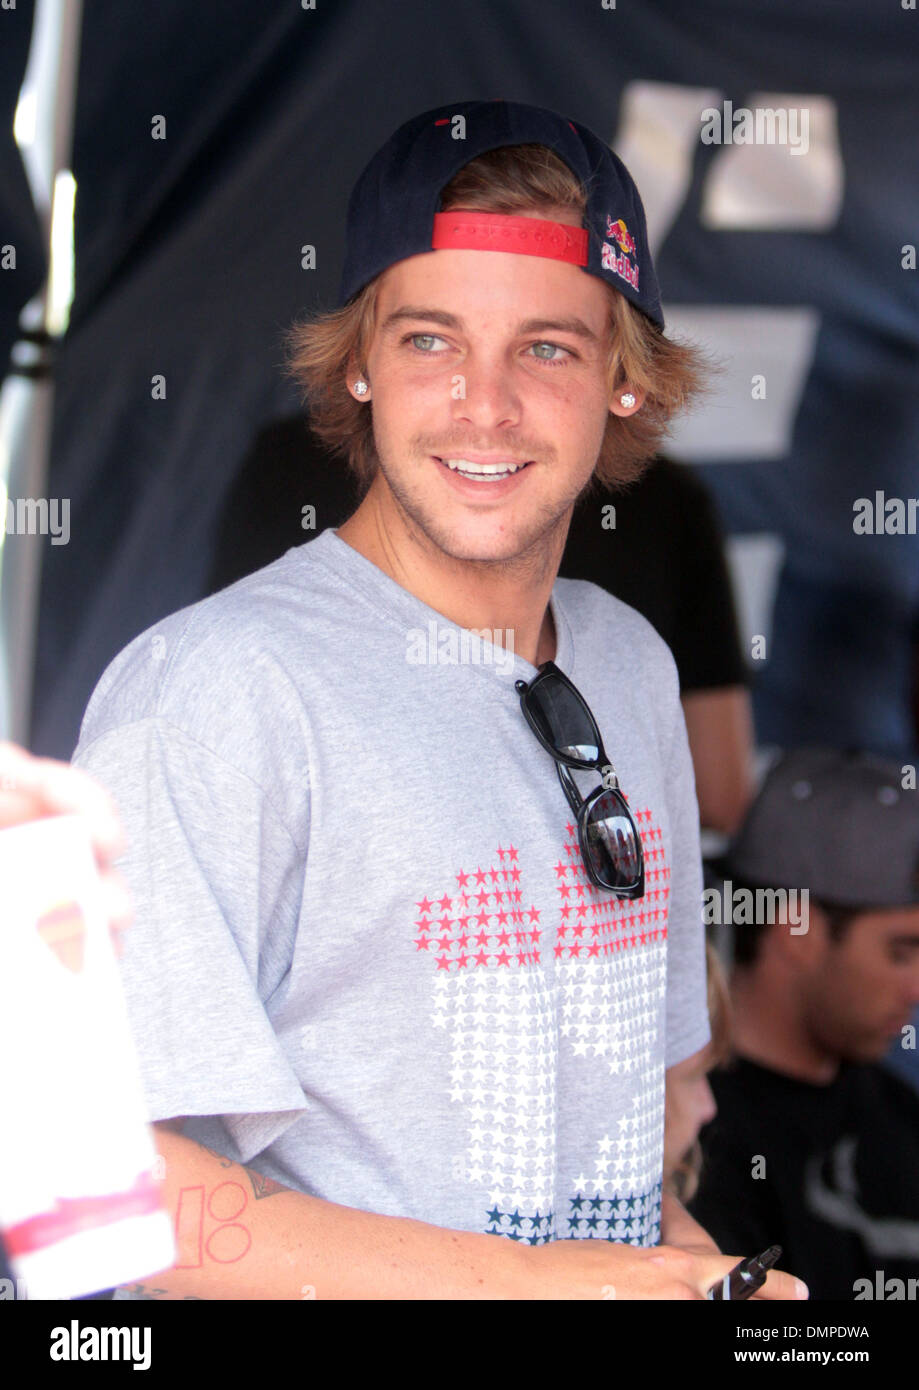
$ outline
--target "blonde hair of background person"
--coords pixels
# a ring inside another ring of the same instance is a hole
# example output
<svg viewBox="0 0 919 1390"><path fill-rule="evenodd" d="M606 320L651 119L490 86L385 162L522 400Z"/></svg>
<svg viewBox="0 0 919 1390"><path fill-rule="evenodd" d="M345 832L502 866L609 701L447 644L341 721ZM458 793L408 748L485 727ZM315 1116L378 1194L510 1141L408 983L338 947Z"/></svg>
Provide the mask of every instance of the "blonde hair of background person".
<svg viewBox="0 0 919 1390"><path fill-rule="evenodd" d="M698 1136L702 1126L715 1116L716 1106L706 1074L727 1059L731 1051L731 1005L726 977L717 953L711 943L706 942L707 1000L712 1037L708 1047L702 1052L669 1069L666 1076L666 1093L664 1153L664 1182L685 1205L697 1190L702 1160L702 1151Z"/></svg>

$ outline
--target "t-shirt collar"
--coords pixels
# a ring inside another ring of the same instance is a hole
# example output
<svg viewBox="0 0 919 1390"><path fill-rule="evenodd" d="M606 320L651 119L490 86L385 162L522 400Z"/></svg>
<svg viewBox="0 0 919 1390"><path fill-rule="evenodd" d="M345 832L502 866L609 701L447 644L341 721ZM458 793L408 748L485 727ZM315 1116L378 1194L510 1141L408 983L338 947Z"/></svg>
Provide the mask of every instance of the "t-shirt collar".
<svg viewBox="0 0 919 1390"><path fill-rule="evenodd" d="M397 616L399 620L423 628L432 620L443 626L458 626L403 587L359 551L342 539L334 528L327 528L307 545L314 556L318 555L338 573L360 587L365 594L369 592L380 605ZM549 601L557 638L554 663L570 676L573 672L574 658L573 635L555 582ZM514 652L514 677L530 681L536 673L537 667ZM483 662L479 669L491 672L506 682L507 673L501 674L496 666Z"/></svg>

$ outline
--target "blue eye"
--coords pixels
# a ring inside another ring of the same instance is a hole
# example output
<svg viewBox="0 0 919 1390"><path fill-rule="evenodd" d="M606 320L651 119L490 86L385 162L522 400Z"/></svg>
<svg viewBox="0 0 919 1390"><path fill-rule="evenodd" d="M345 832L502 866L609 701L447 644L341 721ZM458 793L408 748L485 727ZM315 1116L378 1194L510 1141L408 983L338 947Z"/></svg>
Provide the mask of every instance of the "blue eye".
<svg viewBox="0 0 919 1390"><path fill-rule="evenodd" d="M551 342L543 341L531 345L529 350L541 363L552 366L565 364L576 355L569 349ZM444 344L444 340L437 335L426 334L411 334L402 339L403 344L410 344L413 350L424 355L439 355L445 350L434 346L438 343Z"/></svg>
<svg viewBox="0 0 919 1390"><path fill-rule="evenodd" d="M550 349L554 353L561 353L565 356L549 357L538 355L538 359L548 365L558 365L563 363L572 355L569 350L551 342L541 342L531 345L533 349L546 348Z"/></svg>
<svg viewBox="0 0 919 1390"><path fill-rule="evenodd" d="M416 350L423 353L430 353L431 349L425 346L417 347L418 343L424 343L431 344L444 341L436 335L426 334L415 334L408 337L405 341L409 341Z"/></svg>

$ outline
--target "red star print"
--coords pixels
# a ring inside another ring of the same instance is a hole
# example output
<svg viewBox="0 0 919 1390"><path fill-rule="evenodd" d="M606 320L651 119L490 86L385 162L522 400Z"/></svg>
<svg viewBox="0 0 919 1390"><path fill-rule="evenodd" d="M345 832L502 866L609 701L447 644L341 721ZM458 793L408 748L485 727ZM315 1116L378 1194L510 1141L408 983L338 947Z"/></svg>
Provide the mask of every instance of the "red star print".
<svg viewBox="0 0 919 1390"><path fill-rule="evenodd" d="M630 907L630 901L610 896L589 881L581 856L576 826L569 822L565 826L570 839L564 846L570 862L566 864L559 860L554 868L559 898L559 924L556 929L557 939L564 939L572 909L568 900L573 890L578 901L575 907L576 925L573 930L574 938L580 938L588 919L594 944L585 948L589 956L601 954L608 956L611 951L646 944L652 939L651 934L639 932L636 927L652 920L651 902L666 894L667 890L653 886L658 878L670 877L662 843L662 832L649 808L631 808L641 836L646 865L646 890L644 898ZM618 933L613 942L607 938L613 932ZM570 878L564 882L570 869ZM569 947L569 953L577 948Z"/></svg>
<svg viewBox="0 0 919 1390"><path fill-rule="evenodd" d="M447 893L418 900L416 952L437 948L436 969L450 971L453 946L457 945L456 968L525 966L539 963L539 926L543 910L532 903L524 910L518 847L498 845L493 864L470 871L462 868L452 876L460 890L474 882L479 891L471 895L462 891L457 902L466 914L455 919L449 915L456 900ZM648 808L632 810L641 835L646 861L646 896L637 902L616 898L590 882L582 861L575 824L565 823L569 840L563 847L568 862L559 857L553 868L556 882L555 959L563 957L566 946L564 939L571 926L572 943L567 945L569 958L607 958L613 953L665 939L670 870L666 862L662 832ZM436 904L441 915L432 921L429 915ZM470 941L480 948L473 956L469 952ZM485 950L493 940L498 951ZM470 904L480 909L470 916ZM488 931L493 916L497 927ZM504 892L496 886L504 879ZM521 949L530 943L534 950Z"/></svg>

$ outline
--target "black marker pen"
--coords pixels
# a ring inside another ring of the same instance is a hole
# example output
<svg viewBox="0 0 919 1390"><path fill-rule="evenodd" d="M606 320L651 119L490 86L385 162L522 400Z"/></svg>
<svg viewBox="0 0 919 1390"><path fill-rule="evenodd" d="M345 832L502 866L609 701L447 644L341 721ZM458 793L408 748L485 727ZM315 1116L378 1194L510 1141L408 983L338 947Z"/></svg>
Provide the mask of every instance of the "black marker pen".
<svg viewBox="0 0 919 1390"><path fill-rule="evenodd" d="M721 1300L740 1301L748 1298L764 1284L769 1270L780 1258L782 1251L781 1246L773 1245L760 1255L743 1260L727 1273L721 1282L711 1287L705 1296L709 1300Z"/></svg>

